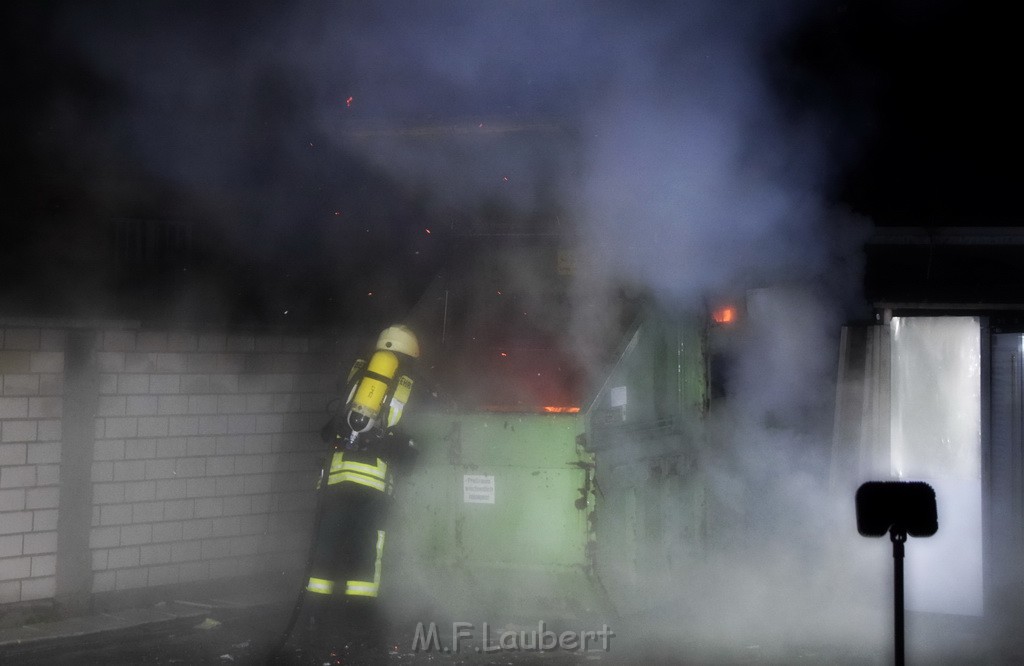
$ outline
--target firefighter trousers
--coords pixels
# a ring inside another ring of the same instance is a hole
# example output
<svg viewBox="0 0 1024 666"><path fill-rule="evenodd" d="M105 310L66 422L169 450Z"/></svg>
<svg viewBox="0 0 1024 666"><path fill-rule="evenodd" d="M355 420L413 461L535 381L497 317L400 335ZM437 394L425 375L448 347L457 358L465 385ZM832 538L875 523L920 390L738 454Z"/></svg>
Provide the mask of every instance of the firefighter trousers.
<svg viewBox="0 0 1024 666"><path fill-rule="evenodd" d="M329 486L321 492L326 493L316 536L307 590L311 595L335 598L348 597L377 598L380 589L382 560L385 542L384 520L390 499L384 492L352 482L343 482Z"/></svg>

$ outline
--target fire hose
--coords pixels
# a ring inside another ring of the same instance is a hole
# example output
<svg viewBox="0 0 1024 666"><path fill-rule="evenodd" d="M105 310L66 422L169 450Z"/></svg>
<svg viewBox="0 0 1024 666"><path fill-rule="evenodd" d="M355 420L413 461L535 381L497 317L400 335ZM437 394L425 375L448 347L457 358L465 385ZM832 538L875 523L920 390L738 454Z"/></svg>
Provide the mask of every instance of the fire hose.
<svg viewBox="0 0 1024 666"><path fill-rule="evenodd" d="M274 663L288 641L301 613L307 594L306 585L301 586L284 631L271 651L267 662L268 666ZM324 500L325 495L323 470L321 470L321 481L316 491L317 499L312 530L313 535L317 535L323 514ZM315 539L311 541L303 572L302 581L307 580L313 565L316 547Z"/></svg>
<svg viewBox="0 0 1024 666"><path fill-rule="evenodd" d="M316 539L323 516L325 503L327 470L331 463L333 452L337 450L339 442L346 441L335 438L335 443L320 469L320 475L316 488L316 503L312 528L312 537L310 544L301 580L308 580L312 569L316 551ZM284 630L269 654L267 662L268 666L274 664L287 643L300 616L307 594L306 586L302 584ZM332 419L325 428L332 427L337 419Z"/></svg>

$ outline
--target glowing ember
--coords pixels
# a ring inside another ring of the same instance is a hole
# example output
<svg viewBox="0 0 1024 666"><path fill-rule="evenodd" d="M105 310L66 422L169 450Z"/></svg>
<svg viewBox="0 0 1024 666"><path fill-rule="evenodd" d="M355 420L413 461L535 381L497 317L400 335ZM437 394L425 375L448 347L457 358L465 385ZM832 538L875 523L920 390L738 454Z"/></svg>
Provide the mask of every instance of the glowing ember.
<svg viewBox="0 0 1024 666"><path fill-rule="evenodd" d="M346 99L346 107L351 107L354 98L351 96L350 96Z"/></svg>
<svg viewBox="0 0 1024 666"><path fill-rule="evenodd" d="M505 352L500 352L500 356L505 357L507 357L507 353Z"/></svg>
<svg viewBox="0 0 1024 666"><path fill-rule="evenodd" d="M429 228L425 228L425 231L428 235L431 234L431 230Z"/></svg>

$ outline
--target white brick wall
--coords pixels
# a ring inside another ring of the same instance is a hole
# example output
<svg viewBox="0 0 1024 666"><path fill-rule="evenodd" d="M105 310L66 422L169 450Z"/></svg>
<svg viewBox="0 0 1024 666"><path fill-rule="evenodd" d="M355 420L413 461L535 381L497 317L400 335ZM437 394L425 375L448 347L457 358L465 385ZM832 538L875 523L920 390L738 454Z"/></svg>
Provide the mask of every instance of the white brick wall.
<svg viewBox="0 0 1024 666"><path fill-rule="evenodd" d="M314 454L320 450L318 435L337 377L329 341L317 338L147 330L103 330L97 336L98 399L91 470L60 470L66 332L57 328L0 328L0 604L54 596L61 474L86 474L92 483L93 517L89 537L95 593L212 579L300 566L308 541L313 502Z"/></svg>
<svg viewBox="0 0 1024 666"><path fill-rule="evenodd" d="M269 335L232 335L150 331L107 331L97 355L102 373L93 467L94 501L101 509L93 525L94 591L178 583L297 565L305 548L313 497L309 491L316 473L310 453L319 449L316 434L326 417L325 411L336 377L323 371L332 359L321 351L323 342ZM296 494L309 500L295 503Z"/></svg>
<svg viewBox="0 0 1024 666"><path fill-rule="evenodd" d="M35 327L3 329L0 333L0 485L0 604L47 598L54 594L57 541L56 519L59 502L59 474L65 332L60 330Z"/></svg>

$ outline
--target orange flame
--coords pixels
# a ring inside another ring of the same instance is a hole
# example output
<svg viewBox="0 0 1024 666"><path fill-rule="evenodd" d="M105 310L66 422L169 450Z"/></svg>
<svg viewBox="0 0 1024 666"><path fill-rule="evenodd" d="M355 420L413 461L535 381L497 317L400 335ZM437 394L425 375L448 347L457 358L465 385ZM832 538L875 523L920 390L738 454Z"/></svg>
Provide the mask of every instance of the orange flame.
<svg viewBox="0 0 1024 666"><path fill-rule="evenodd" d="M736 309L731 306L725 306L720 308L715 309L712 314L713 321L718 324L730 324L736 322Z"/></svg>

